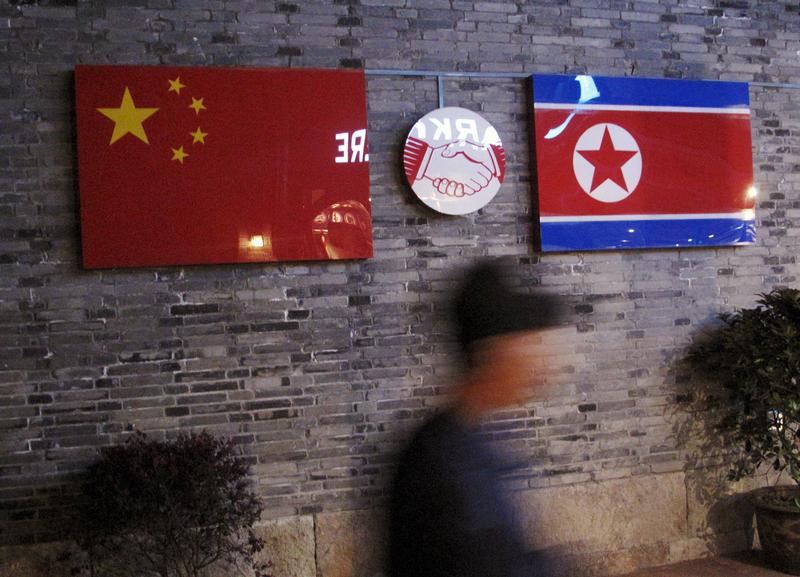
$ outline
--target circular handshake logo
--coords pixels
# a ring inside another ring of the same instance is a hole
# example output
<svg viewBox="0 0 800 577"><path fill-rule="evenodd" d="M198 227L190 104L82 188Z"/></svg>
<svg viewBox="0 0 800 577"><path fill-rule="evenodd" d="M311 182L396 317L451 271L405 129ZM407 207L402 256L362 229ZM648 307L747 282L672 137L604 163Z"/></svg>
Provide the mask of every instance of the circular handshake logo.
<svg viewBox="0 0 800 577"><path fill-rule="evenodd" d="M404 165L406 176L411 187L420 200L433 209L446 214L459 215L476 211L486 205L496 194L504 178L505 170L505 153L497 131L481 116L464 108L447 107L433 111L422 118L414 125L406 141L404 151Z"/></svg>

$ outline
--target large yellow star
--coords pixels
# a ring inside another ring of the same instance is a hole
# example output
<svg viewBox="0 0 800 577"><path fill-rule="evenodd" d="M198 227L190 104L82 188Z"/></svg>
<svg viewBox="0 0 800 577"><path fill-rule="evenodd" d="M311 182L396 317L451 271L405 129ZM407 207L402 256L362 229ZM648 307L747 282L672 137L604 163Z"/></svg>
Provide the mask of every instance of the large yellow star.
<svg viewBox="0 0 800 577"><path fill-rule="evenodd" d="M200 143L205 144L205 138L208 134L201 131L199 126L196 131L188 133L193 137L193 144Z"/></svg>
<svg viewBox="0 0 800 577"><path fill-rule="evenodd" d="M97 110L115 123L114 128L109 145L111 145L124 136L129 133L135 136L145 143L149 144L149 142L142 123L160 109L156 108L136 108L128 87L126 87L124 93L121 104L119 108L98 108Z"/></svg>
<svg viewBox="0 0 800 577"><path fill-rule="evenodd" d="M168 80L170 87L168 92L175 92L176 94L180 94L180 90L186 86L180 82L180 78L179 76L174 80Z"/></svg>
<svg viewBox="0 0 800 577"><path fill-rule="evenodd" d="M183 164L184 159L190 155L184 152L182 145L179 149L171 149L173 153L172 160L176 160Z"/></svg>
<svg viewBox="0 0 800 577"><path fill-rule="evenodd" d="M197 99L193 97L192 98L192 103L189 107L194 109L197 115L198 113L199 115L200 110L205 110L206 108L203 103L204 98Z"/></svg>

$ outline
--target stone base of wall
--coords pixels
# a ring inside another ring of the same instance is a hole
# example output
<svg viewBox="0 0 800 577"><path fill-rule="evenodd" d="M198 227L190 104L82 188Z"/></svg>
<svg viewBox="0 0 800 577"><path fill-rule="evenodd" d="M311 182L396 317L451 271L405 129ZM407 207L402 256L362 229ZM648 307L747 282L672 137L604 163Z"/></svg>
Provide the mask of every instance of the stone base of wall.
<svg viewBox="0 0 800 577"><path fill-rule="evenodd" d="M545 551L548 557L564 574L594 576L623 574L644 567L662 565L717 554L721 554L748 549L752 543L752 512L742 494L749 486L720 485L726 471L703 470L689 474L680 472L542 489L520 493L516 498L520 524L526 530L531 548ZM714 489L707 485L705 491L694 490L704 483L709 483L713 476Z"/></svg>
<svg viewBox="0 0 800 577"><path fill-rule="evenodd" d="M725 482L725 470L704 469L686 473L680 472L525 491L514 494L519 522L526 532L530 547L540 551L556 569L556 575L587 576L616 575L642 568L749 549L753 541L753 513L743 492L775 480L759 478L733 484ZM382 510L327 513L274 520L263 523L258 530L266 542L265 558L272 560L274 577L379 577L382 573L382 553L385 547L385 525ZM65 547L59 543L0 549L0 577L67 577L69 571L62 559Z"/></svg>

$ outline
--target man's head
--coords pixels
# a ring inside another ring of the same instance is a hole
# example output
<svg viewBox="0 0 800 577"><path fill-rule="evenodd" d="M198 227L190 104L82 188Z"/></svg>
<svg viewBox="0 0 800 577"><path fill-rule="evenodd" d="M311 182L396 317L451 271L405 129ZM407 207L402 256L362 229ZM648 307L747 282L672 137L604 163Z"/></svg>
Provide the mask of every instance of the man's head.
<svg viewBox="0 0 800 577"><path fill-rule="evenodd" d="M512 288L499 265L493 262L485 262L477 265L468 272L455 298L453 310L460 343L472 375L479 380L478 388L470 393L478 395L487 410L517 403L530 396L536 380L538 358L543 335L563 323L566 317L566 308L563 298L542 291L522 292Z"/></svg>
<svg viewBox="0 0 800 577"><path fill-rule="evenodd" d="M495 261L487 261L478 264L469 270L456 295L453 310L461 346L471 363L476 343L486 338L515 333L522 333L536 331L561 324L565 317L565 307L562 297L539 290L535 292L523 292L512 289L501 267Z"/></svg>

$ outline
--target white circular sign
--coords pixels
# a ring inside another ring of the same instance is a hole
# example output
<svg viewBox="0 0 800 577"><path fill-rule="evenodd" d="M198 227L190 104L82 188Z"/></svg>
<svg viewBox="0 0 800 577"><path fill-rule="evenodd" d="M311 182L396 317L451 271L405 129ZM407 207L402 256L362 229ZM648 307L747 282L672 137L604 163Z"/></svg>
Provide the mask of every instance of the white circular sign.
<svg viewBox="0 0 800 577"><path fill-rule="evenodd" d="M470 213L482 208L495 196L503 181L505 172L505 154L498 132L483 117L469 110L456 107L445 107L431 112L420 119L413 127L406 141L404 149L404 169L411 188L421 201L431 208L444 214L459 215Z"/></svg>
<svg viewBox="0 0 800 577"><path fill-rule="evenodd" d="M620 201L632 194L640 181L642 170L642 155L637 142L629 132L620 126L609 123L600 123L589 128L578 138L573 155L573 167L576 178L582 189L591 197L601 202L612 203Z"/></svg>

